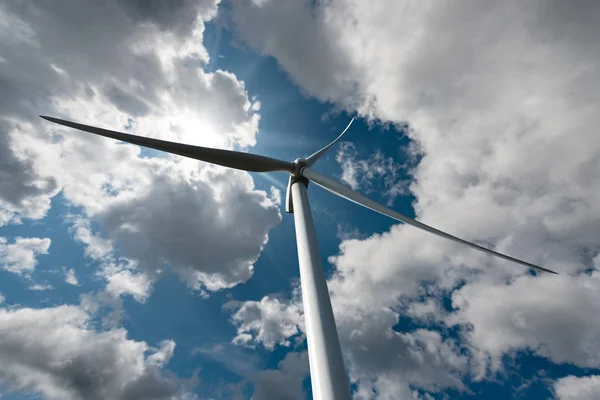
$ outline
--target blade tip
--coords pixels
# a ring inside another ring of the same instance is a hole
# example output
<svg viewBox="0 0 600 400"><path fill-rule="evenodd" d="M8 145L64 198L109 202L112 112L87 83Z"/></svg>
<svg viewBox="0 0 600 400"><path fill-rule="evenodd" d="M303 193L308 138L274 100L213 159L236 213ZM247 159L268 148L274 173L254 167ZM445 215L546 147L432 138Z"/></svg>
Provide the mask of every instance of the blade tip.
<svg viewBox="0 0 600 400"><path fill-rule="evenodd" d="M536 267L535 269L541 272L548 273L552 274L559 275L559 273L549 269L537 266Z"/></svg>
<svg viewBox="0 0 600 400"><path fill-rule="evenodd" d="M545 268L544 270L551 273L552 274L559 275L558 272Z"/></svg>
<svg viewBox="0 0 600 400"><path fill-rule="evenodd" d="M58 119L56 118L55 118L48 116L43 115L39 115L42 119L47 120L47 121L57 123Z"/></svg>

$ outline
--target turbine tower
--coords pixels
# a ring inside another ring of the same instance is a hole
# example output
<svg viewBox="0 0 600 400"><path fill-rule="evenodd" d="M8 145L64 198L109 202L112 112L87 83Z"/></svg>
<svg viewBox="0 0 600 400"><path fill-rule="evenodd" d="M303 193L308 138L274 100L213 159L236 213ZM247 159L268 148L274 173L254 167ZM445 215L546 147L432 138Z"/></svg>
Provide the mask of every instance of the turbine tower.
<svg viewBox="0 0 600 400"><path fill-rule="evenodd" d="M46 116L40 116L48 121L94 134L223 166L251 172L285 172L290 174L287 190L286 211L294 215L299 264L311 379L313 397L317 400L350 400L350 391L325 276L321 261L306 187L310 181L332 193L367 208L417 228L497 257L540 271L556 274L554 271L523 261L451 235L387 208L317 172L312 167L326 151L342 137L354 120L353 118L344 131L332 142L306 159L299 159L289 162L253 154L188 145L117 132Z"/></svg>

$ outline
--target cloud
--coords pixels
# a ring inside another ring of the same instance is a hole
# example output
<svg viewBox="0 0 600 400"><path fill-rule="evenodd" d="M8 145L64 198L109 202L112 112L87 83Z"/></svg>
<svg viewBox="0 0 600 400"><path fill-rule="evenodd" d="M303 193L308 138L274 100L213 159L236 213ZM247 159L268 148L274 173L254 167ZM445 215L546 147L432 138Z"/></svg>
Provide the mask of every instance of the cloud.
<svg viewBox="0 0 600 400"><path fill-rule="evenodd" d="M237 309L232 315L231 320L237 328L237 334L233 340L233 343L238 345L253 346L260 344L269 350L273 350L276 344L288 347L292 343L287 339L298 334L299 334L303 326L303 320L302 307L297 302L281 301L276 298L265 296L259 301L250 301L242 302ZM228 307L237 307L237 304L229 304Z"/></svg>
<svg viewBox="0 0 600 400"><path fill-rule="evenodd" d="M193 290L212 291L231 287L251 278L254 264L268 238L268 231L281 220L276 198L255 189L250 175L146 150L53 125L38 118L38 114L49 114L151 137L222 148L247 147L256 144L260 105L249 97L243 82L227 71L204 72L203 67L209 60L203 41L204 23L216 16L218 0L144 3L115 1L85 5L75 1L58 4L40 4L30 7L14 4L2 5L0 51L4 60L0 68L0 140L8 162L0 166L0 197L0 223L18 223L23 218L40 219L46 214L52 197L60 191L65 201L81 214L72 217L74 238L86 244L86 255L101 262L101 273L114 293L129 293L141 301L149 295L152 284L166 268L172 268Z"/></svg>
<svg viewBox="0 0 600 400"><path fill-rule="evenodd" d="M15 238L14 243L9 243L6 238L0 236L0 254L2 262L2 268L7 271L17 274L29 274L34 271L35 267L38 263L37 258L39 254L47 254L51 243L50 238L27 238L19 237Z"/></svg>
<svg viewBox="0 0 600 400"><path fill-rule="evenodd" d="M392 311L363 313L353 309L347 309L352 315L343 314L337 309L336 318L340 339L347 362L347 368L351 379L357 386L356 398L372 398L373 393L384 397L394 398L401 393L408 397L416 393L415 388L435 392L448 388L463 390L462 376L469 371L469 358L453 340L443 339L439 332L421 329L408 333L400 333L393 329L398 320L399 314ZM243 302L232 318L232 322L238 327L238 333L232 343L239 345L261 345L272 351L276 344L287 346L291 344L289 339L304 331L302 310L295 304L266 296L259 302L251 301ZM276 375L274 372L265 376Z"/></svg>
<svg viewBox="0 0 600 400"><path fill-rule="evenodd" d="M200 284L213 291L233 286L251 278L253 266L268 238L268 230L281 220L279 211L265 192L255 191L251 177L245 173L222 169L211 171L206 171L206 175L187 176L174 168L169 168L154 176L154 182L133 199L115 202L98 215L102 228L115 243L119 243L123 256L137 260L139 268L152 274L169 264L192 288L200 289Z"/></svg>
<svg viewBox="0 0 600 400"><path fill-rule="evenodd" d="M136 300L139 302L144 302L150 294L151 288L151 282L147 275L140 273L134 273L130 270L119 267L113 268L105 268L102 273L105 277L107 281L106 291L116 296L123 294L129 294Z"/></svg>
<svg viewBox="0 0 600 400"><path fill-rule="evenodd" d="M171 267L192 289L213 291L231 287L250 278L253 273L253 266L268 238L268 230L279 222L281 218L278 207L266 192L254 190L252 178L246 173L222 169L207 168L190 175L179 166L158 161L160 168L154 171L153 181L135 187L136 194L108 200L103 209L93 215L105 237L91 231L90 222L79 219L74 222L75 237L86 245L86 255L100 261L103 266L99 274L109 282L107 288L114 293L130 293L139 300L147 299L152 282L158 278L165 267ZM112 253L113 243L119 243L119 260Z"/></svg>
<svg viewBox="0 0 600 400"><path fill-rule="evenodd" d="M85 256L97 261L110 260L114 249L110 240L94 234L92 230L90 221L80 216L71 216L71 224L72 222L71 231L74 239L84 244L84 251Z"/></svg>
<svg viewBox="0 0 600 400"><path fill-rule="evenodd" d="M117 296L113 293L104 290L95 292L81 294L79 297L80 299L80 306L87 314L94 315L100 315L100 320L101 324L104 329L111 329L120 327L124 314L124 303L122 298Z"/></svg>
<svg viewBox="0 0 600 400"><path fill-rule="evenodd" d="M287 400L300 399L304 398L303 381L308 374L308 359L307 352L297 353L291 352L286 355L284 359L278 363L277 369L272 369L259 372L253 375L250 379L254 384L254 389L253 398L257 400L266 400L275 399Z"/></svg>
<svg viewBox="0 0 600 400"><path fill-rule="evenodd" d="M8 310L0 308L0 356L3 361L0 367L0 380L6 389L38 393L49 399L151 399L168 399L183 398L186 394L182 388L182 381L167 374L163 367L173 354L174 342L169 340L162 342L159 349L153 349L145 343L127 339L127 332L123 329L114 329L106 331L95 331L90 323L90 316L81 307L64 305L52 308L31 309L25 308Z"/></svg>
<svg viewBox="0 0 600 400"><path fill-rule="evenodd" d="M22 223L21 218L40 219L45 215L50 206L50 198L57 194L59 190L59 185L57 179L43 172L42 163L38 157L33 157L16 148L17 137L20 141L29 139L34 133L26 127L20 127L6 120L0 116L0 157L3 161L1 167L2 174L0 180L0 226L6 225L10 223ZM2 87L2 78L0 74L0 87ZM0 69L4 67L1 63Z"/></svg>
<svg viewBox="0 0 600 400"><path fill-rule="evenodd" d="M40 291L53 290L54 288L52 285L48 284L34 284L30 286L29 285L29 289L35 291Z"/></svg>
<svg viewBox="0 0 600 400"><path fill-rule="evenodd" d="M354 87L353 77L357 72L347 56L345 46L336 46L344 43L335 43L332 39L336 33L333 27L321 22L332 17L325 7L314 7L310 1L278 1L263 0L236 2L233 9L233 20L238 29L238 36L265 55L274 56L288 74L299 83L301 89L322 100L336 100L350 96ZM269 34L276 31L277 35Z"/></svg>
<svg viewBox="0 0 600 400"><path fill-rule="evenodd" d="M453 307L457 310L448 317L448 323L468 326L464 333L469 343L490 357L490 367L496 370L502 365L501 360L503 355L526 349L559 364L569 363L582 367L599 368L600 359L594 349L600 346L600 339L597 333L600 329L596 319L589 317L599 312L600 296L600 276L595 272L590 275L552 277L548 275L537 277L523 276L508 284L473 283L454 292L452 296Z"/></svg>
<svg viewBox="0 0 600 400"><path fill-rule="evenodd" d="M65 282L69 284L74 286L78 286L79 282L75 274L75 270L73 268L69 269L67 269L63 267L63 269L65 276Z"/></svg>
<svg viewBox="0 0 600 400"><path fill-rule="evenodd" d="M339 254L331 259L336 270L329 283L340 331L353 315L384 321L387 333L400 314L388 316L390 309L425 316L412 306L453 293L457 308L449 318L441 308L432 308L425 317L442 325L451 318L465 331L466 344L483 350L473 355L468 370L453 362L445 381L458 386L459 375L469 370L485 378L489 359L528 347L554 361L597 366L597 362L579 341L592 346L597 329L590 321L598 314L593 305L598 295L594 272L591 277L583 272L598 266L592 261L598 252L600 183L595 173L600 165L600 144L596 141L600 100L598 96L599 55L595 43L600 37L597 21L600 7L595 1L580 2L576 7L566 7L560 1L477 4L461 0L440 5L432 2L333 2L262 1L237 3L232 12L239 34L253 47L274 57L297 84L311 96L334 103L371 120L399 124L408 121L411 128L407 133L423 155L414 172L410 189L417 200L413 205L418 219L441 229L559 271L562 277L533 279L522 269L439 240L409 227L395 226L388 231L362 240L343 240ZM349 369L357 376L376 380L382 370L370 367L376 356L350 357ZM375 335L361 343L366 349L387 345L381 354L393 354L396 342ZM557 297L582 310L579 316L563 316ZM486 331L499 340L496 344L482 338ZM416 379L405 371L395 382ZM448 355L443 340L433 346ZM370 328L358 324L356 336ZM528 306L536 306L540 314L533 315ZM549 289L562 294L550 299ZM358 350L350 344L346 355ZM382 397L396 393L390 389ZM499 299L488 299L491 292Z"/></svg>
<svg viewBox="0 0 600 400"><path fill-rule="evenodd" d="M277 367L272 369L262 369L259 355L254 351L249 351L241 347L237 347L230 344L218 344L195 349L193 353L208 357L220 363L234 373L243 378L240 382L223 385L213 392L217 398L245 399L250 390L253 398L259 400L268 399L279 400L304 399L303 382L308 374L308 361L307 352L288 352L283 359L277 363Z"/></svg>
<svg viewBox="0 0 600 400"><path fill-rule="evenodd" d="M600 394L600 377L598 376L577 377L573 376L569 376L559 379L554 385L554 391L558 400L592 400L597 398Z"/></svg>
<svg viewBox="0 0 600 400"><path fill-rule="evenodd" d="M382 398L410 397L416 388L435 393L448 388L464 390L462 378L469 370L469 357L461 352L460 346L454 340L442 338L439 332L431 330L421 329L406 333L397 332L394 328L398 321L399 314L389 310L366 313L359 312L352 315L342 314L338 311L336 318L341 343L347 360L346 367L352 381L357 384L357 398L372 398L374 394ZM347 312L355 312L352 308Z"/></svg>
<svg viewBox="0 0 600 400"><path fill-rule="evenodd" d="M409 163L403 164L395 161L393 157L386 157L380 149L371 154L365 159L359 158L357 149L352 142L342 142L336 156L336 161L342 166L342 171L341 180L347 184L353 189L366 193L370 193L381 188L384 194L388 199L388 204L392 203L396 196L408 193L409 180L401 178L401 173L406 173L409 167ZM376 185L381 182L384 185Z"/></svg>

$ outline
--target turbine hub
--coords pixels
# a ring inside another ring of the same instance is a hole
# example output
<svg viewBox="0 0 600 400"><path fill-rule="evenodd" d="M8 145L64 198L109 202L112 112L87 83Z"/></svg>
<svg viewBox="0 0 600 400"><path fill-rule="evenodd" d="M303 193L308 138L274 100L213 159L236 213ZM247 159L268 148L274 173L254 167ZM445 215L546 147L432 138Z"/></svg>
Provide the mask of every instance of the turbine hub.
<svg viewBox="0 0 600 400"><path fill-rule="evenodd" d="M302 169L308 164L306 159L302 158L298 158L292 162L293 167L294 171L290 175L288 182L286 193L286 213L293 213L293 209L292 194L291 192L293 184L299 182L303 183L308 188L308 179L304 178L301 174Z"/></svg>
<svg viewBox="0 0 600 400"><path fill-rule="evenodd" d="M307 166L307 160L303 158L299 158L293 161L294 168L294 171L293 176L300 178L301 176L301 171L303 167Z"/></svg>

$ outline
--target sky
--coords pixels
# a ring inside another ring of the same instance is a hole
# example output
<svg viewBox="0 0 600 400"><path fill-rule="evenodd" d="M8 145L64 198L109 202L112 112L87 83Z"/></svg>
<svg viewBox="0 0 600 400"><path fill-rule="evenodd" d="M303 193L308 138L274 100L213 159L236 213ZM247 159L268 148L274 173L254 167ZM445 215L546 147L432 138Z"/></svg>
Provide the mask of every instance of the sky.
<svg viewBox="0 0 600 400"><path fill-rule="evenodd" d="M600 242L600 143L597 139L600 101L600 3L589 0L566 2L557 0L485 2L474 1L154 0L61 1L29 2L7 0L0 3L0 398L10 399L311 399L293 217L285 212L285 173L251 174L178 157L49 124L37 115L49 115L135 134L196 145L250 152L287 160L307 156L333 140L355 116L350 132L314 167L368 197L427 224L558 272L554 275L536 273L395 222L309 185L309 196L349 380L354 399L600 399Z"/></svg>

